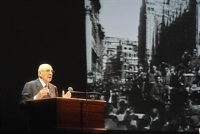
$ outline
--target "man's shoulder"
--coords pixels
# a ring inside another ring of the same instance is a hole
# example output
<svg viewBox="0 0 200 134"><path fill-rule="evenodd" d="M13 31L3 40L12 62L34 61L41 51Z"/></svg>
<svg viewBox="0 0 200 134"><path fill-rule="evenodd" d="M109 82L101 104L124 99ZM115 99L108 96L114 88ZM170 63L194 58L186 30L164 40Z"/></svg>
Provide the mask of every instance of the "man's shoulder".
<svg viewBox="0 0 200 134"><path fill-rule="evenodd" d="M49 86L56 88L57 88L54 84L50 83L49 82Z"/></svg>
<svg viewBox="0 0 200 134"><path fill-rule="evenodd" d="M39 79L36 79L34 80L29 81L25 84L35 84L39 82Z"/></svg>

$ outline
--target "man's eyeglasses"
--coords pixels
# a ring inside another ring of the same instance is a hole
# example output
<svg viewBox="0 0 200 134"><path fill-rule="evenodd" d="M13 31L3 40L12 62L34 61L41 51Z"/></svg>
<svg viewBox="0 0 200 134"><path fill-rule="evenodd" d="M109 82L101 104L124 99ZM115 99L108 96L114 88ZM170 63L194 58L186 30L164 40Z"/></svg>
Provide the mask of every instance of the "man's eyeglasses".
<svg viewBox="0 0 200 134"><path fill-rule="evenodd" d="M53 70L41 70L41 71L49 73L51 72L52 74L56 72Z"/></svg>

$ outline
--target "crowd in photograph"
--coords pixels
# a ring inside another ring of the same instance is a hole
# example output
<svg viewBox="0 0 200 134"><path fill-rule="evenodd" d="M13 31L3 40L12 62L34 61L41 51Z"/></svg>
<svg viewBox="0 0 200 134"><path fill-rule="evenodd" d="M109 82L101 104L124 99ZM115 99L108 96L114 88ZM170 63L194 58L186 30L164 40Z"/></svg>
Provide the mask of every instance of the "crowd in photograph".
<svg viewBox="0 0 200 134"><path fill-rule="evenodd" d="M101 93L101 99L106 100L105 117L105 126L107 130L127 130L150 131L177 131L182 132L193 131L197 130L200 126L200 59L197 53L195 48L191 53L187 49L182 56L179 65L171 65L166 62L163 62L158 65L155 64L151 65L149 71L144 71L144 66L139 63L138 72L126 78L124 82L117 76L110 78L106 80L101 80L88 84L88 91L93 91Z"/></svg>

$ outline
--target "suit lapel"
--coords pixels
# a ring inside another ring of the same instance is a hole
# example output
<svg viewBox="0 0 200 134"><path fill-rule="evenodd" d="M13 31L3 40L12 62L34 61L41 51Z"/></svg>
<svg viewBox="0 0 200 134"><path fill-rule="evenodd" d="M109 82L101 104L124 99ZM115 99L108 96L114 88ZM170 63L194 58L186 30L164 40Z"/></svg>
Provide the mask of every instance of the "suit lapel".
<svg viewBox="0 0 200 134"><path fill-rule="evenodd" d="M50 97L56 97L55 90L54 86L49 83L48 86L49 91L50 95ZM38 91L38 92L43 88L42 84L39 80L38 78L36 81L36 88Z"/></svg>
<svg viewBox="0 0 200 134"><path fill-rule="evenodd" d="M50 97L54 97L53 90L51 84L49 82L48 86L50 94Z"/></svg>
<svg viewBox="0 0 200 134"><path fill-rule="evenodd" d="M36 81L36 87L38 91L39 92L43 87L40 81L39 80L38 78Z"/></svg>
<svg viewBox="0 0 200 134"><path fill-rule="evenodd" d="M56 97L55 91L55 87L49 83L48 85L49 87L50 96L52 97Z"/></svg>

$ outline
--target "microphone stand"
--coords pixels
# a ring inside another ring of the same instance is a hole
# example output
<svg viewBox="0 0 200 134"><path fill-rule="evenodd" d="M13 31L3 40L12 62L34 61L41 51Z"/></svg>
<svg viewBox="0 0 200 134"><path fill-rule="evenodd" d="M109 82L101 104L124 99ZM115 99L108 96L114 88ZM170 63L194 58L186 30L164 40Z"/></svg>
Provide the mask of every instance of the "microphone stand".
<svg viewBox="0 0 200 134"><path fill-rule="evenodd" d="M88 92L88 88L86 88L86 92L77 91L73 91L73 89L69 88L68 87L68 91L70 91L72 93L77 93L81 94L85 93L85 99L86 97L85 101L86 99L85 103L86 101L85 106L86 111L85 112L86 116L85 114L86 126L86 133L88 134L89 130L89 126L88 123L89 125L88 115L89 111L88 113L88 98L91 99L90 93L91 95L92 93L93 98L91 98L95 100L97 95L99 97L102 95L98 92ZM81 126L84 130L84 124L83 126L84 121L83 120L84 116L81 116ZM82 102L80 106L81 108L82 109L83 109L84 102L83 104ZM84 113L80 114L83 115L83 114ZM84 111L80 111L82 112Z"/></svg>
<svg viewBox="0 0 200 134"><path fill-rule="evenodd" d="M88 134L88 89L87 88L89 87L86 87L86 134Z"/></svg>

